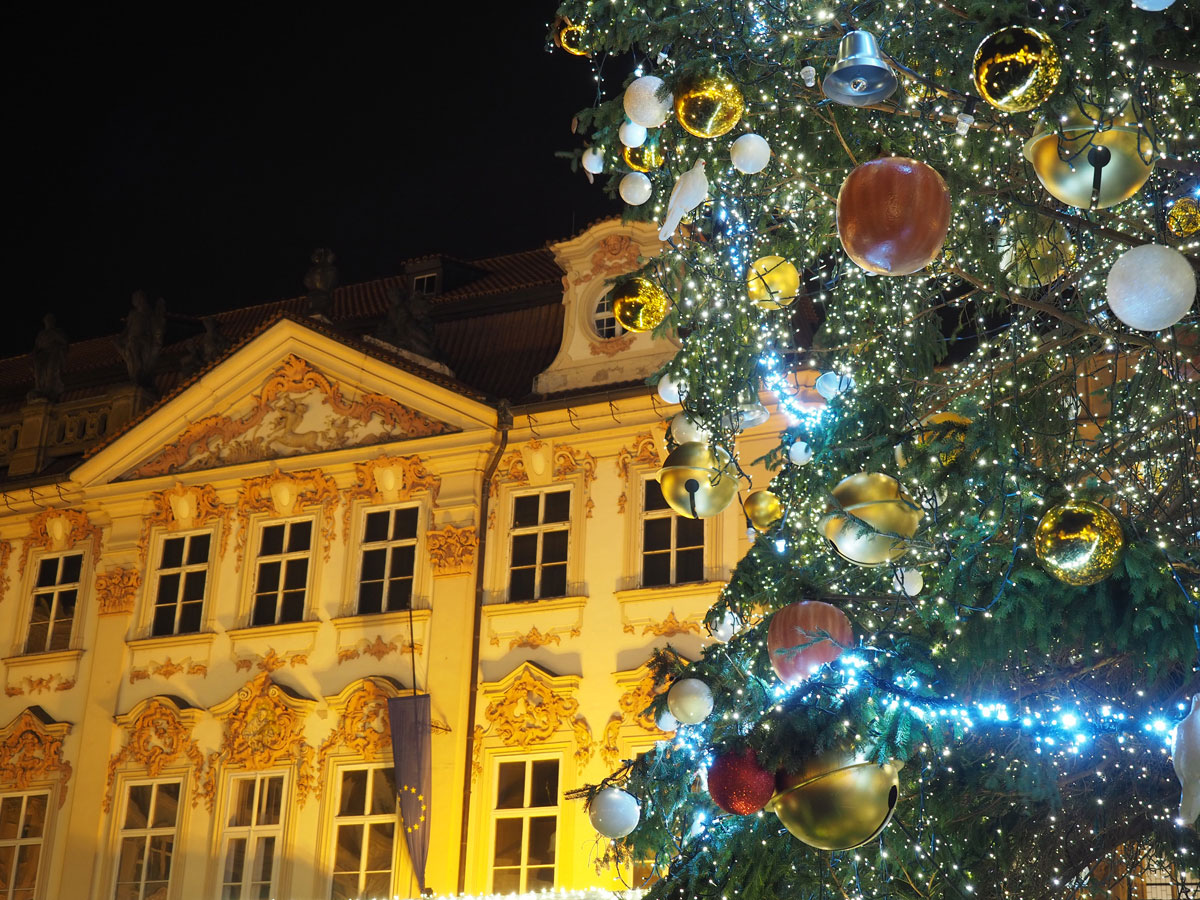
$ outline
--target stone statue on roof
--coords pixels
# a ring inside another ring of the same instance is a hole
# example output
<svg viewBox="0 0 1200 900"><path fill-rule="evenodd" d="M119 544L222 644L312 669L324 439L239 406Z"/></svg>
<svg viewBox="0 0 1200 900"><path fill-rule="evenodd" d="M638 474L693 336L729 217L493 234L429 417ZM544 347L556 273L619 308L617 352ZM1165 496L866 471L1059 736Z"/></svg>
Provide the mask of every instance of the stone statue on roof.
<svg viewBox="0 0 1200 900"><path fill-rule="evenodd" d="M433 361L438 360L435 329L430 313L430 304L427 294L415 291L406 283L404 287L393 287L388 290L389 305L386 318L379 328L377 335L380 339L398 348Z"/></svg>
<svg viewBox="0 0 1200 900"><path fill-rule="evenodd" d="M34 374L34 388L27 395L28 400L43 399L53 401L60 397L64 389L62 369L69 343L67 336L56 324L55 317L51 314L45 314L43 328L35 339L32 355Z"/></svg>
<svg viewBox="0 0 1200 900"><path fill-rule="evenodd" d="M124 362L129 378L134 384L144 387L151 387L154 370L163 345L166 319L165 304L161 297L151 309L146 293L140 290L133 293L130 311L127 315L122 333L113 340Z"/></svg>
<svg viewBox="0 0 1200 900"><path fill-rule="evenodd" d="M329 249L319 248L313 251L311 258L312 264L305 276L304 283L308 305L306 314L311 317L329 320L333 306L333 292L339 282L338 271L334 264L335 254Z"/></svg>

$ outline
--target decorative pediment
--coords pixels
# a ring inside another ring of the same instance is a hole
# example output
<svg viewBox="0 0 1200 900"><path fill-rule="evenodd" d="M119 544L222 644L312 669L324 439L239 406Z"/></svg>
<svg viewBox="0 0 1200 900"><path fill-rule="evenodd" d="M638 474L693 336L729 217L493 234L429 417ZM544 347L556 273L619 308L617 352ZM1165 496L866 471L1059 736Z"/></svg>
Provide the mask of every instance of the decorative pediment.
<svg viewBox="0 0 1200 900"><path fill-rule="evenodd" d="M0 733L0 790L12 790L23 791L36 784L58 781L63 789L59 794L58 801L60 807L65 799L65 788L72 772L71 764L63 758L63 742L72 727L67 723L55 722L39 707L29 707L16 716Z"/></svg>
<svg viewBox="0 0 1200 900"><path fill-rule="evenodd" d="M123 768L136 769L151 777L158 777L167 767L186 766L192 769L199 783L205 760L191 734L199 712L186 706L181 708L171 697L155 696L141 701L128 712L114 719L125 736L125 744L109 761L104 805L105 812L111 808L113 788L117 772ZM193 805L201 798L197 791L193 796Z"/></svg>
<svg viewBox="0 0 1200 900"><path fill-rule="evenodd" d="M224 410L193 422L183 432L123 476L123 480L210 469L218 467L365 446L446 433L457 430L385 395L343 386L295 354L289 354L250 395Z"/></svg>
<svg viewBox="0 0 1200 900"><path fill-rule="evenodd" d="M591 732L584 718L578 715L579 704L573 695L579 687L579 678L575 676L555 676L529 662L524 662L500 682L483 685L484 698L489 700L483 716L489 724L486 734L494 734L504 746L528 749L551 739L562 730L570 729L576 745L576 758L582 768L593 752Z"/></svg>
<svg viewBox="0 0 1200 900"><path fill-rule="evenodd" d="M338 714L337 724L334 730L322 744L319 752L318 763L323 772L325 761L330 753L340 750L351 752L357 758L367 762L386 758L391 748L391 736L387 704L389 698L400 696L401 691L395 683L384 677L368 677L351 683L328 702L331 709Z"/></svg>
<svg viewBox="0 0 1200 900"><path fill-rule="evenodd" d="M660 730L648 708L668 686L665 682L657 682L649 661L634 669L615 675L616 685L623 690L618 700L618 711L612 715L605 727L603 745L600 750L602 758L610 768L615 768L620 761L622 732L630 730L662 739L668 739L672 733Z"/></svg>
<svg viewBox="0 0 1200 900"><path fill-rule="evenodd" d="M223 557L228 542L230 509L219 501L214 485L205 484L188 486L177 481L173 489L149 493L150 511L143 520L143 527L138 546L139 561L145 563L148 554L151 535L154 528L162 527L169 531L187 530L217 523L224 525L220 532L221 541L219 553Z"/></svg>
<svg viewBox="0 0 1200 900"><path fill-rule="evenodd" d="M30 520L30 535L24 539L17 573L23 574L31 552L36 549L59 553L72 548L83 541L90 540L94 560L99 558L102 536L100 528L90 522L86 513L80 510L47 509Z"/></svg>

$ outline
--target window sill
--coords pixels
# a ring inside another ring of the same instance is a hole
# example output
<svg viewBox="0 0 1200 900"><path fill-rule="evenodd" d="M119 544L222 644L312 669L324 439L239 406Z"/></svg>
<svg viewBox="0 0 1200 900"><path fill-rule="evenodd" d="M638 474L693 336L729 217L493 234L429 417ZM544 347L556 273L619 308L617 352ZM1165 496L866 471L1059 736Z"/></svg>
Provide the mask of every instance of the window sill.
<svg viewBox="0 0 1200 900"><path fill-rule="evenodd" d="M664 597L683 599L694 597L709 598L709 603L713 602L726 583L722 581L702 581L677 584L634 588L615 592L614 596L621 604L660 599Z"/></svg>
<svg viewBox="0 0 1200 900"><path fill-rule="evenodd" d="M128 673L130 678L139 680L152 675L162 675L168 678L175 674L185 673L194 674L206 673L211 663L211 653L216 633L203 631L189 634L155 636L126 641L129 652Z"/></svg>
<svg viewBox="0 0 1200 900"><path fill-rule="evenodd" d="M78 677L80 661L85 651L76 649L25 654L5 658L5 695L11 697L27 694L32 695L53 691L64 691L74 687Z"/></svg>
<svg viewBox="0 0 1200 900"><path fill-rule="evenodd" d="M231 629L226 632L231 641L235 644L249 640L269 639L282 636L301 635L314 635L321 626L321 620L313 620L257 626L248 626L235 629Z"/></svg>
<svg viewBox="0 0 1200 900"><path fill-rule="evenodd" d="M176 651L183 649L200 648L208 648L216 638L215 632L205 631L191 633L150 636L127 641L127 645L132 653L136 655L144 652L165 649Z"/></svg>
<svg viewBox="0 0 1200 900"><path fill-rule="evenodd" d="M535 612L564 609L582 609L588 601L588 596L569 596L563 597L513 601L498 601L483 605L484 616L494 617L508 615L522 615L531 612Z"/></svg>
<svg viewBox="0 0 1200 900"><path fill-rule="evenodd" d="M226 632L231 642L232 655L239 665L248 657L266 657L271 650L280 657L308 656L315 648L317 635L324 622L315 619L297 622L232 629Z"/></svg>

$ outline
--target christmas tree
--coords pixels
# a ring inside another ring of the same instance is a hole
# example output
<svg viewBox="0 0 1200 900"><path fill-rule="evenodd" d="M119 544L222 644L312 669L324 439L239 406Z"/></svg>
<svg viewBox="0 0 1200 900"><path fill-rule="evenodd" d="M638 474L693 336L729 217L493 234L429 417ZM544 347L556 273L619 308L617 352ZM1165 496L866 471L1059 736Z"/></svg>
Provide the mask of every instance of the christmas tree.
<svg viewBox="0 0 1200 900"><path fill-rule="evenodd" d="M717 641L697 660L657 656L663 687L654 712L676 734L587 792L594 824L611 838L605 858L655 864L651 898L1063 897L1122 896L1156 871L1183 888L1200 845L1192 824L1200 809L1200 727L1187 716L1199 687L1200 509L1197 504L1197 319L1191 308L1200 253L1199 18L1190 0L1094 2L773 2L769 0L567 0L550 30L556 45L590 61L599 87L595 105L577 115L582 167L628 203L627 216L659 224L668 250L613 290L615 314L626 328L670 330L682 349L655 380L664 399L683 404L659 481L679 514L704 518L740 501L757 538L707 619ZM775 472L769 487L746 483L736 434L761 420L760 391L790 418L766 464Z"/></svg>

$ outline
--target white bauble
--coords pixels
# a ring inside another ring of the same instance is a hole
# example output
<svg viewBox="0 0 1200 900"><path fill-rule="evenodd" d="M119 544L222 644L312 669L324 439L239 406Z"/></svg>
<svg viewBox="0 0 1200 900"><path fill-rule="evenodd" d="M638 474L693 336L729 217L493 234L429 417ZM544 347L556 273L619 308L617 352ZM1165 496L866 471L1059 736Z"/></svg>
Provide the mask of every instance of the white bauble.
<svg viewBox="0 0 1200 900"><path fill-rule="evenodd" d="M731 611L727 610L721 620L717 622L710 627L710 633L718 642L725 643L732 639L737 633L741 625L741 619Z"/></svg>
<svg viewBox="0 0 1200 900"><path fill-rule="evenodd" d="M746 174L755 174L763 170L767 165L770 159L770 147L767 141L759 135L752 133L748 133L741 136L734 141L730 150L731 161L737 170Z"/></svg>
<svg viewBox="0 0 1200 900"><path fill-rule="evenodd" d="M640 172L634 172L625 175L619 185L619 194L626 203L632 206L637 206L646 202L652 194L652 184L648 176Z"/></svg>
<svg viewBox="0 0 1200 900"><path fill-rule="evenodd" d="M712 712L714 705L713 695L708 685L698 678L684 678L675 682L668 691L667 700L669 711L681 723L690 725L700 723Z"/></svg>
<svg viewBox="0 0 1200 900"><path fill-rule="evenodd" d="M665 85L662 79L652 75L646 75L635 80L625 90L623 100L625 113L631 121L646 128L656 128L663 124L672 110L673 100L669 93L661 101L657 96L657 92Z"/></svg>
<svg viewBox="0 0 1200 900"><path fill-rule="evenodd" d="M711 436L707 429L688 418L685 412L680 412L672 418L671 429L672 435L676 443L680 444L699 441L708 441Z"/></svg>
<svg viewBox="0 0 1200 900"><path fill-rule="evenodd" d="M673 716L669 710L664 708L655 721L656 725L661 731L668 732L672 732L676 730L679 724L678 720Z"/></svg>
<svg viewBox="0 0 1200 900"><path fill-rule="evenodd" d="M658 383L657 388L658 395L663 402L672 405L676 404L680 402L680 394L678 382L668 373L665 373Z"/></svg>
<svg viewBox="0 0 1200 900"><path fill-rule="evenodd" d="M798 466L803 466L808 464L813 459L814 453L812 449L806 442L797 440L793 443L789 449L789 458L792 463Z"/></svg>
<svg viewBox="0 0 1200 900"><path fill-rule="evenodd" d="M642 146L646 140L648 135L646 127L631 121L627 121L620 126L619 133L619 139L624 146L631 148L636 148Z"/></svg>
<svg viewBox="0 0 1200 900"><path fill-rule="evenodd" d="M914 568L904 568L897 571L893 579L893 590L897 593L901 593L911 597L917 595L923 587L924 582L921 572Z"/></svg>
<svg viewBox="0 0 1200 900"><path fill-rule="evenodd" d="M1174 4L1175 0L1133 0L1133 5L1138 8L1143 10L1156 12L1165 10Z"/></svg>
<svg viewBox="0 0 1200 900"><path fill-rule="evenodd" d="M593 828L603 836L613 839L621 838L632 832L638 824L640 817L640 808L636 798L628 792L616 787L607 787L597 793L589 806L589 818Z"/></svg>
<svg viewBox="0 0 1200 900"><path fill-rule="evenodd" d="M604 166L604 154L602 149L597 147L591 147L584 151L581 161L582 166L585 171L594 175L602 173Z"/></svg>
<svg viewBox="0 0 1200 900"><path fill-rule="evenodd" d="M1129 250L1122 254L1110 269L1107 281L1108 305L1115 316L1127 325L1138 330L1152 332L1171 327L1184 317L1192 305L1196 292L1195 274L1186 258L1178 250L1158 244L1146 244Z"/></svg>
<svg viewBox="0 0 1200 900"><path fill-rule="evenodd" d="M828 401L854 387L854 379L848 375L843 375L830 371L823 374L816 379L814 386L817 392Z"/></svg>

